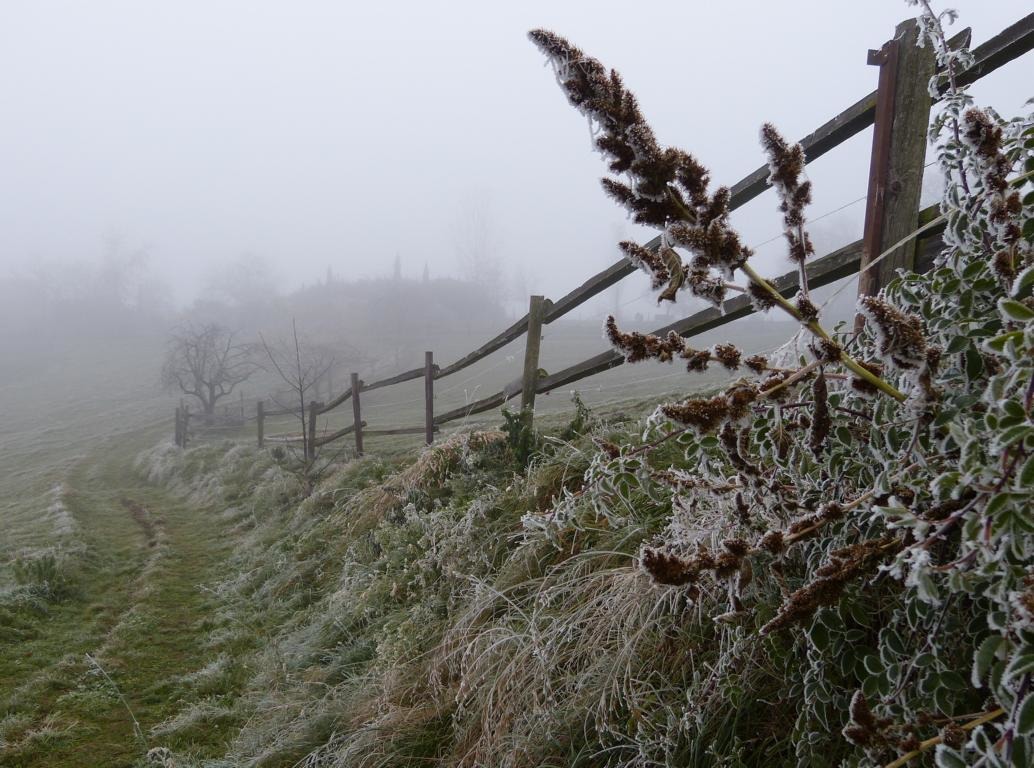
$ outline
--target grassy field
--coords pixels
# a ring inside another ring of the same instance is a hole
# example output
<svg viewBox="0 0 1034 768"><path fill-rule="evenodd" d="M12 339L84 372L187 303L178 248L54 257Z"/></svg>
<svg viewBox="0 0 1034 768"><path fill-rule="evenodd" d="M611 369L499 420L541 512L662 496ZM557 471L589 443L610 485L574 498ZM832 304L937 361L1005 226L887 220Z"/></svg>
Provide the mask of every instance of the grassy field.
<svg viewBox="0 0 1034 768"><path fill-rule="evenodd" d="M61 490L70 469L85 457L98 450L110 448L122 436L136 434L140 429L164 420L162 410L169 399L157 391L155 375L158 363L154 354L116 351L73 354L34 376L0 384L0 399L4 414L0 422L0 522L4 534L0 542L0 586L10 582L10 562L18 553L33 549L74 546L77 529L76 520L66 511Z"/></svg>
<svg viewBox="0 0 1034 768"><path fill-rule="evenodd" d="M154 387L155 358L137 350L117 350L76 359L74 355L37 377L8 383L0 391L6 412L0 432L0 527L0 766L111 766L136 764L144 757L147 728L167 717L177 701L168 681L195 665L198 655L196 623L203 614L206 596L197 586L226 552L205 511L142 481L131 465L137 453L166 437L168 399Z"/></svg>
<svg viewBox="0 0 1034 768"><path fill-rule="evenodd" d="M174 682L177 676L195 669L204 653L198 628L210 599L200 587L213 576L228 547L209 511L183 501L143 481L128 469L140 448L158 436L148 429L129 439L113 439L70 471L62 493L69 513L76 522L81 555L64 559L64 567L72 570L74 593L47 604L42 612L16 612L0 660L0 764L7 766L125 766L137 764L146 752L150 728L174 714L178 703Z"/></svg>
<svg viewBox="0 0 1034 768"><path fill-rule="evenodd" d="M242 544L241 512L233 506L238 493L255 515L254 485L269 486L268 478L248 475L269 470L269 453L242 460L241 476L215 494L168 482L135 466L139 456L171 438L171 399L157 390L153 374L159 361L152 355L115 349L106 357L73 356L36 377L0 385L6 415L0 428L0 527L0 766L146 766L148 749L168 748L198 764L228 766L248 763L219 761L228 751L241 756L241 730L254 713L243 693L255 680L255 661L269 636L291 631L292 603L274 600L281 614L229 609L225 594L229 561L241 568L241 551L252 554L292 538L287 521L261 528L266 540ZM580 383L575 387L598 413L645 415L665 392L673 397L690 387L712 386L728 377L719 371L689 380L679 366L624 366ZM521 375L523 344L519 342L438 386L436 405L439 412L485 396ZM422 423L422 381L365 394L364 415L372 427ZM368 438L369 461L356 471L355 484L372 482L413 462L421 449L420 436ZM605 348L605 342L587 325L547 330L541 367L554 371ZM208 434L199 424L187 474L201 479L216 471L234 442L251 445L254 426ZM556 431L574 411L569 390L539 396L539 425ZM499 427L503 418L495 410L449 426L439 439L475 426ZM325 461L348 461L352 442L346 439L324 451ZM780 334L756 333L749 349L762 349ZM350 409L342 409L320 428L350 423ZM296 429L289 418L271 423L269 431ZM699 340L701 346L726 339L721 336ZM325 564L330 556L323 551L313 559ZM282 501L269 506L284 515Z"/></svg>

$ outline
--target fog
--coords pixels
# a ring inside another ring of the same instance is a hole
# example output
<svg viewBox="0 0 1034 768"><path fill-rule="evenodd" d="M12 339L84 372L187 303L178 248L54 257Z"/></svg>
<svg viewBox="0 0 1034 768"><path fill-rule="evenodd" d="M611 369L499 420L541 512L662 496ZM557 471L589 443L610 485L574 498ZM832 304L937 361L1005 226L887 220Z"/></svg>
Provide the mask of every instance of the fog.
<svg viewBox="0 0 1034 768"><path fill-rule="evenodd" d="M789 136L800 137L874 87L877 69L865 66L866 48L879 46L912 11L896 0L873 3L797 1L725 4L578 2L473 3L221 2L62 2L8 0L0 8L0 91L6 117L0 125L0 274L24 273L43 263L104 262L114 240L145 255L149 272L171 288L170 300L181 306L197 297L224 266L249 253L266 260L282 290L322 279L328 268L345 279L389 275L397 254L405 276L461 276L462 229L472 210L484 216L505 280L557 296L615 258L614 234L640 235L597 185L604 166L591 150L585 121L569 108L524 32L537 25L552 28L624 74L662 140L689 148L713 170L715 180L731 183L761 164L755 135L761 122L771 119ZM816 167L816 214L864 194L868 133ZM1030 10L1024 0L956 3L978 44ZM981 88L1004 113L1019 108L1029 62L1018 62ZM764 239L778 229L768 198L739 219L748 238Z"/></svg>
<svg viewBox="0 0 1034 768"><path fill-rule="evenodd" d="M188 322L217 322L254 342L262 333L282 341L296 319L306 342L381 374L420 363L423 348L459 357L522 314L533 291L557 298L618 258L617 239L653 237L630 221L599 187L605 167L592 148L589 128L560 93L551 70L525 36L531 27L551 27L623 74L663 142L686 147L711 169L714 182L731 184L760 165L758 126L770 119L789 137L803 136L874 88L878 69L865 65L866 49L879 46L913 10L896 0L877 3L811 2L704 4L584 2L359 4L336 2L5 2L0 7L0 237L0 379L29 382L41 370L72 379L85 376L82 362L119 354L138 380L153 385L169 331ZM816 191L811 213L813 237L823 253L860 236L871 136L868 130L808 167ZM637 273L577 310L569 320L585 325L564 352L566 364L600 351L599 324L607 311L640 328L686 315L697 307L688 295L671 308L657 308L646 277ZM763 271L787 271L773 195L769 192L733 214ZM1007 115L1019 110L1033 72L1023 58L978 83L975 95ZM1026 1L963 1L959 26L972 26L975 46L1025 14Z"/></svg>

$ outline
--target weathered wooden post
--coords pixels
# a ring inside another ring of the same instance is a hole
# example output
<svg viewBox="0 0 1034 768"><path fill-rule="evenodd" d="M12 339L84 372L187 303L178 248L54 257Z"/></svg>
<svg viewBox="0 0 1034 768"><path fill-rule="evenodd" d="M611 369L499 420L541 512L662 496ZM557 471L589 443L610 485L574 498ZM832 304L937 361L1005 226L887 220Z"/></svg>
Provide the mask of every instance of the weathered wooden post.
<svg viewBox="0 0 1034 768"><path fill-rule="evenodd" d="M180 408L178 405L175 409L174 422L174 442L177 447L180 447L181 441L181 419Z"/></svg>
<svg viewBox="0 0 1034 768"><path fill-rule="evenodd" d="M427 445L431 445L434 440L434 406L433 402L434 396L434 372L433 351L425 351L425 370L424 374L425 382L425 440Z"/></svg>
<svg viewBox="0 0 1034 768"><path fill-rule="evenodd" d="M181 447L186 448L189 441L189 432L190 410L188 405L183 405L182 408Z"/></svg>
<svg viewBox="0 0 1034 768"><path fill-rule="evenodd" d="M262 448L264 444L264 420L265 416L264 409L264 401L258 399L256 409L257 437L257 444L259 448Z"/></svg>
<svg viewBox="0 0 1034 768"><path fill-rule="evenodd" d="M315 401L309 402L309 414L307 428L307 437L305 442L306 454L306 459L310 461L314 460L316 455L316 447L315 443L316 437L316 421L319 411L319 404Z"/></svg>
<svg viewBox="0 0 1034 768"><path fill-rule="evenodd" d="M883 250L904 238L916 229L925 160L926 142L931 106L928 84L937 67L932 46L917 47L918 25L914 18L898 24L894 37L878 51L869 50L868 64L880 66L861 263L858 287L859 295L874 295L892 279L897 269L915 269L916 241L912 240L896 249L878 264L868 268L869 262L877 258Z"/></svg>
<svg viewBox="0 0 1034 768"><path fill-rule="evenodd" d="M541 332L545 311L545 301L543 295L535 295L530 297L524 366L522 385L522 394L521 409L528 412L528 426L530 427L532 418L530 414L534 408L539 366L539 356L541 344Z"/></svg>
<svg viewBox="0 0 1034 768"><path fill-rule="evenodd" d="M355 445L357 456L363 456L362 422L361 419L360 394L361 384L358 373L353 372L351 375L351 397L353 408Z"/></svg>

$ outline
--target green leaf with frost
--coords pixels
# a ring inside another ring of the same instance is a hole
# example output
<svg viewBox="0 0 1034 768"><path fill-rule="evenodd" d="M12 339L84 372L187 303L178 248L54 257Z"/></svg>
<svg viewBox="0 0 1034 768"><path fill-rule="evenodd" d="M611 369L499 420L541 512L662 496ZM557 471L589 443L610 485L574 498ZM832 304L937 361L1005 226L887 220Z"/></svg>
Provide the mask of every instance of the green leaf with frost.
<svg viewBox="0 0 1034 768"><path fill-rule="evenodd" d="M1034 732L1034 693L1028 693L1019 708L1016 721L1016 730L1019 735L1025 736Z"/></svg>
<svg viewBox="0 0 1034 768"><path fill-rule="evenodd" d="M967 768L967 763L960 753L956 750L943 744L937 745L935 756L935 761L937 768Z"/></svg>
<svg viewBox="0 0 1034 768"><path fill-rule="evenodd" d="M981 688L991 667L995 660L999 650L1005 644L1005 639L997 635L992 635L985 639L975 651L971 677L971 682L974 688Z"/></svg>
<svg viewBox="0 0 1034 768"><path fill-rule="evenodd" d="M1031 454L1026 460L1017 476L1017 486L1022 489L1034 486L1034 454Z"/></svg>
<svg viewBox="0 0 1034 768"><path fill-rule="evenodd" d="M1001 313L1008 319L1017 322L1027 322L1034 319L1034 311L1019 301L1003 298L998 300L998 306Z"/></svg>

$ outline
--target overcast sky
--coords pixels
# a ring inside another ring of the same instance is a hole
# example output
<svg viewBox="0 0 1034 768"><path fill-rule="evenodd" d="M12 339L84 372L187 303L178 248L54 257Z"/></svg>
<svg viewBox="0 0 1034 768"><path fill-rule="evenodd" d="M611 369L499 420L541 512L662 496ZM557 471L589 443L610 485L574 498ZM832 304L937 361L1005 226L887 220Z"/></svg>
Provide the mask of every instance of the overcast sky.
<svg viewBox="0 0 1034 768"><path fill-rule="evenodd" d="M913 10L899 0L748 0L733 3L677 2L351 2L324 0L0 1L0 274L33 262L98 259L111 235L149 252L153 267L185 301L215 266L249 252L268 258L287 287L320 279L330 266L339 277L388 275L399 252L404 274L419 276L426 261L433 276L457 273L457 224L474 204L488 211L494 238L508 272L521 263L534 288L556 297L616 258L615 236L639 234L600 190L601 158L592 152L586 122L567 105L543 59L524 36L531 27L548 26L623 74L662 140L691 150L721 183L732 183L761 163L756 130L768 119L796 140L876 86L877 69L865 65L866 49L879 46ZM870 139L868 132L809 169L817 188L815 216L864 195ZM1030 11L1030 0L957 0L961 26L972 26L976 45ZM1017 112L1034 90L1034 59L1029 55L996 74L976 94L1006 114ZM736 217L749 241L760 242L780 229L768 195ZM860 204L839 215L846 231L862 216ZM783 271L777 250L762 249L763 265Z"/></svg>

